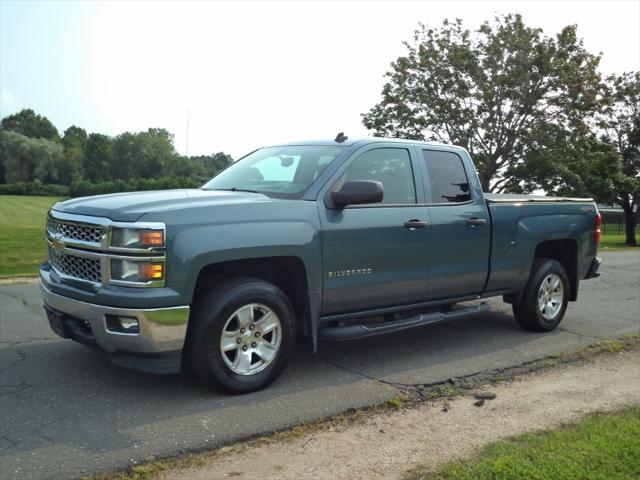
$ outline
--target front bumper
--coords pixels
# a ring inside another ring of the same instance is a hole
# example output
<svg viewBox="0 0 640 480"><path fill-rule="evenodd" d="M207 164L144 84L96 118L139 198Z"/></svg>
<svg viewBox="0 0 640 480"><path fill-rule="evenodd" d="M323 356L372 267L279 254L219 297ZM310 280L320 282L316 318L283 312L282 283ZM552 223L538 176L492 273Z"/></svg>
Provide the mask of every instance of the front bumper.
<svg viewBox="0 0 640 480"><path fill-rule="evenodd" d="M110 360L116 364L154 373L176 373L180 371L180 358L185 339L190 310L190 306L181 306L152 309L140 309L118 308L93 304L62 296L52 292L48 287L42 275L40 281L41 291L50 325L55 332L64 338L69 338L107 353ZM137 318L139 326L139 333L123 333L110 331L107 326L108 315Z"/></svg>

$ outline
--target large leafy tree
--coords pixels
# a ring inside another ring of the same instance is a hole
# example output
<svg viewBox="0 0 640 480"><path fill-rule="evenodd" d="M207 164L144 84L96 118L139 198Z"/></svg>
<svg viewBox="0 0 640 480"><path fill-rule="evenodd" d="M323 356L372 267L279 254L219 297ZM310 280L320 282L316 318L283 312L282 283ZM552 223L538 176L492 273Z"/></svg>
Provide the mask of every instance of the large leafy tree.
<svg viewBox="0 0 640 480"><path fill-rule="evenodd" d="M485 191L499 192L513 184L519 165L525 162L533 137L543 138L536 131L549 125L576 130L585 130L584 117L596 108L601 82L597 69L600 58L586 51L576 32L576 26L567 26L554 38L545 36L540 29L526 26L520 15L505 15L484 23L476 33L464 28L461 20L446 21L438 28L419 27L411 43L406 42L407 54L393 62L383 89L381 101L363 116L363 124L377 135L447 142L465 147L474 157L479 176Z"/></svg>
<svg viewBox="0 0 640 480"><path fill-rule="evenodd" d="M79 147L83 152L86 145L87 139L87 133L83 128L73 125L65 130L62 138L62 142L66 150L67 149L75 147Z"/></svg>
<svg viewBox="0 0 640 480"><path fill-rule="evenodd" d="M110 167L113 156L113 140L109 137L102 134L93 133L88 136L85 149L85 154L83 160L83 168L85 177L89 180L95 182L110 180Z"/></svg>
<svg viewBox="0 0 640 480"><path fill-rule="evenodd" d="M37 114L32 109L25 109L15 114L2 118L1 125L2 130L11 131L32 138L41 138L53 141L60 141L58 132L54 125L45 117Z"/></svg>
<svg viewBox="0 0 640 480"><path fill-rule="evenodd" d="M581 197L592 197L600 203L613 203L615 196L615 186L621 172L622 167L619 156L612 145L597 137L594 132L585 133L563 129L552 124L538 130L529 145L525 162L517 166L517 174L509 185L509 190L517 192L529 192L540 188L550 195Z"/></svg>
<svg viewBox="0 0 640 480"><path fill-rule="evenodd" d="M18 182L30 182L36 180L47 183L58 183L65 173L63 167L64 156L62 147L59 142L52 141L41 138L31 138L12 131L1 131L3 154L6 171L6 180L11 183Z"/></svg>
<svg viewBox="0 0 640 480"><path fill-rule="evenodd" d="M66 184L70 184L72 181L77 180L83 176L83 169L85 150L88 136L86 132L83 128L73 125L65 130L62 137L62 143L64 147L64 158L62 168L65 174L61 180Z"/></svg>
<svg viewBox="0 0 640 480"><path fill-rule="evenodd" d="M159 177L171 171L171 167L177 156L173 143L173 135L165 129L151 128L146 131L137 133L125 132L114 139L114 148L110 171L112 177L118 179L141 178L150 178Z"/></svg>
<svg viewBox="0 0 640 480"><path fill-rule="evenodd" d="M139 159L141 149L137 133L125 132L115 137L113 147L113 157L110 166L110 174L113 179L122 179L127 180L133 177L134 165Z"/></svg>
<svg viewBox="0 0 640 480"><path fill-rule="evenodd" d="M165 129L159 128L151 128L144 132L138 134L141 147L140 155L134 166L134 174L139 177L144 178L150 178L162 176L166 168L175 159L176 154L173 142L173 135Z"/></svg>
<svg viewBox="0 0 640 480"><path fill-rule="evenodd" d="M616 150L619 156L621 164L621 173L615 178L614 187L615 196L614 201L624 210L626 229L626 244L631 245L637 245L635 233L640 205L640 72L630 73L612 76L607 79L609 93L605 107L598 117L603 140L611 144Z"/></svg>

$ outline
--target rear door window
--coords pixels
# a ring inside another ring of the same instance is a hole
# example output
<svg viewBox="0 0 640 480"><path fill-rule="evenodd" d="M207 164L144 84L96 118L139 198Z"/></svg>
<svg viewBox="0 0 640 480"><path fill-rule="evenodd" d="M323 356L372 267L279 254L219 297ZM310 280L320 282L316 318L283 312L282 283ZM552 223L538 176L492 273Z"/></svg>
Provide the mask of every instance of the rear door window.
<svg viewBox="0 0 640 480"><path fill-rule="evenodd" d="M426 166L431 196L430 203L461 203L471 201L470 186L462 160L456 153L431 150L423 150L423 154Z"/></svg>

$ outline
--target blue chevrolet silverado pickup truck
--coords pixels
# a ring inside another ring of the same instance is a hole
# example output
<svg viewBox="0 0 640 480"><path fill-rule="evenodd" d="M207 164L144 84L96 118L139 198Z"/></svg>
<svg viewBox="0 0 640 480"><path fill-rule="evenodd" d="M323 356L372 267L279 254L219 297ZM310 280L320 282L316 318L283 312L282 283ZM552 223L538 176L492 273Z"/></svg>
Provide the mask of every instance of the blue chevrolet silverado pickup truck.
<svg viewBox="0 0 640 480"><path fill-rule="evenodd" d="M49 323L56 333L104 352L113 363L151 372L176 373L188 366L212 387L231 392L246 392L263 388L277 378L291 358L298 333L310 338L314 352L320 340L345 340L387 333L480 313L488 307L482 301L461 308L458 303L497 295L512 304L515 320L526 330L541 332L553 330L563 318L568 302L577 300L580 281L597 276L600 260L596 255L600 234L600 216L592 199L483 194L470 154L461 148L423 142L376 138L352 140L340 135L334 140L297 142L260 148L229 166L200 189L126 193L67 200L54 205L48 213L46 234L49 256L40 271L41 288Z"/></svg>

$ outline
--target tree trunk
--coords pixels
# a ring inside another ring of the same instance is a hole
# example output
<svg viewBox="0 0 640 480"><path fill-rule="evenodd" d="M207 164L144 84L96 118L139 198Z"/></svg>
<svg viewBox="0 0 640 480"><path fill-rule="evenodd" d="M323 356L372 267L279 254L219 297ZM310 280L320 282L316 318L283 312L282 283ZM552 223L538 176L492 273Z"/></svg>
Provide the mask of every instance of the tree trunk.
<svg viewBox="0 0 640 480"><path fill-rule="evenodd" d="M627 202L624 203L623 208L625 219L625 223L626 237L625 244L631 246L636 246L637 244L635 236L636 218L635 220L633 209L633 204L630 204Z"/></svg>

